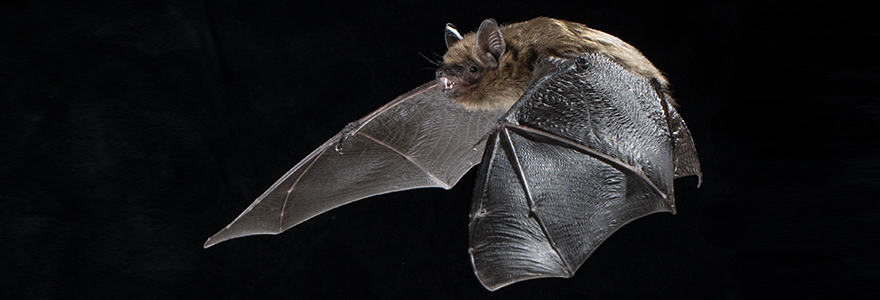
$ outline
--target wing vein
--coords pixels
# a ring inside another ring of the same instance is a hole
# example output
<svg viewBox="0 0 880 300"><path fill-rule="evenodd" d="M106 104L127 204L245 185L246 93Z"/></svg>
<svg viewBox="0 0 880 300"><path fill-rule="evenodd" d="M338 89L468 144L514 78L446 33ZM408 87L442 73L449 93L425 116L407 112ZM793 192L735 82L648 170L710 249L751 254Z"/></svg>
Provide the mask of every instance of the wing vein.
<svg viewBox="0 0 880 300"><path fill-rule="evenodd" d="M567 147L574 149L591 156L624 172L628 172L636 175L648 184L655 193L664 199L668 199L668 196L657 187L643 172L628 164L618 159L560 136L547 132L519 125L511 124L508 127L526 134L544 137L560 143Z"/></svg>
<svg viewBox="0 0 880 300"><path fill-rule="evenodd" d="M535 210L536 206L534 199L523 169L522 169L516 149L511 140L509 133L506 129L507 125L513 126L513 124L506 124L505 128L502 129L507 144L513 157L511 163L515 168L520 181L523 186L529 208L529 216L535 219L541 229L549 244L564 265L569 277L573 275L574 270L572 270L567 260L557 247L548 230Z"/></svg>
<svg viewBox="0 0 880 300"><path fill-rule="evenodd" d="M286 206L289 201L290 195L294 188L302 178L305 175L320 156L322 154L326 151L327 148L324 148L319 154L314 157L296 179L287 190L285 196L284 203L283 201L282 207L279 218L279 228L278 232L282 232L284 230L283 221L284 216L286 211Z"/></svg>
<svg viewBox="0 0 880 300"><path fill-rule="evenodd" d="M432 173L426 168L414 160L413 161L412 157L406 154L378 139L368 134L360 132L355 133L361 135L376 143L393 151L401 156L421 170L430 177L438 184L442 186L446 189L452 188L447 183L441 180Z"/></svg>

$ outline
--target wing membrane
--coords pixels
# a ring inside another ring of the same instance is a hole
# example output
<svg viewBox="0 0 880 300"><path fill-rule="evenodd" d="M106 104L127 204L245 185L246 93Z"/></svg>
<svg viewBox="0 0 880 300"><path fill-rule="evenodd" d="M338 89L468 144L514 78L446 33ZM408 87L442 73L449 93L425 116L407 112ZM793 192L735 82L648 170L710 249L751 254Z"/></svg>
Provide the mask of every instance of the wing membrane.
<svg viewBox="0 0 880 300"><path fill-rule="evenodd" d="M662 95L647 79L630 73L603 55L594 53L568 60L545 61L537 66L535 78L526 93L504 118L487 145L474 195L470 224L471 254L475 272L483 285L492 290L523 280L544 277L571 277L595 249L619 228L632 221L655 212L675 212L672 179L678 176L699 174L699 166L689 133L677 112L663 100Z"/></svg>
<svg viewBox="0 0 880 300"><path fill-rule="evenodd" d="M492 127L504 111L467 111L441 94L435 81L431 81L403 95L362 119L351 123L343 130L314 151L285 174L231 223L206 241L205 248L235 237L259 234L277 234L310 218L336 207L371 196L403 190L430 187L451 188L471 168L478 163L482 155L482 144L476 144Z"/></svg>

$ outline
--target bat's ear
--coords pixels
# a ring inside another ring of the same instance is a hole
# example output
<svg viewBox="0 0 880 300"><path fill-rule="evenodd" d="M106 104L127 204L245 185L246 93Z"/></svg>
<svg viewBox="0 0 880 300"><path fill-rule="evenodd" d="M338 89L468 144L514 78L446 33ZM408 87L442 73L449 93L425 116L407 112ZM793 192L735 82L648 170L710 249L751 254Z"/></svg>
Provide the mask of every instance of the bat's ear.
<svg viewBox="0 0 880 300"><path fill-rule="evenodd" d="M451 23L447 23L445 29L445 38L447 49L450 48L456 43L462 39L462 37L458 31L456 29Z"/></svg>
<svg viewBox="0 0 880 300"><path fill-rule="evenodd" d="M493 19L486 19L481 24L477 32L473 55L475 59L485 67L492 69L497 69L501 57L505 51L506 47L503 37L497 22Z"/></svg>

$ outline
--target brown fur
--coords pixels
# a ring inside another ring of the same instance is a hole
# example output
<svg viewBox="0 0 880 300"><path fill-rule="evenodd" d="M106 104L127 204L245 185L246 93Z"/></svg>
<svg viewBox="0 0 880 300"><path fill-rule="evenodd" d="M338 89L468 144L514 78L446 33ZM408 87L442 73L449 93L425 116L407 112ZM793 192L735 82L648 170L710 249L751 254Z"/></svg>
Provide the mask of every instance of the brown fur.
<svg viewBox="0 0 880 300"><path fill-rule="evenodd" d="M534 64L539 60L550 57L561 58L570 58L580 53L595 52L604 53L628 70L647 78L655 78L659 81L668 101L673 101L667 92L668 82L657 68L634 47L613 36L577 23L543 17L539 17L528 21L506 25L500 27L506 46L506 50L500 59L498 69L488 71L474 89L453 99L469 110L486 110L507 109L516 102L525 91L532 78ZM476 34L472 32L462 36L462 40L452 45L444 56L441 69L446 66L468 66L474 62L473 53Z"/></svg>

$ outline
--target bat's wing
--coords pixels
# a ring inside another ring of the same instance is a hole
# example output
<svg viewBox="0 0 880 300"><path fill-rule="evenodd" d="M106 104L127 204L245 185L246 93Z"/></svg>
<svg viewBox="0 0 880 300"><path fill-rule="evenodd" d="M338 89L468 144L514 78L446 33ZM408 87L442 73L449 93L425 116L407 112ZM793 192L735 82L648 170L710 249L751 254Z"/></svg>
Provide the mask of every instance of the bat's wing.
<svg viewBox="0 0 880 300"><path fill-rule="evenodd" d="M470 251L476 275L488 289L494 290L515 282L540 277L572 277L578 268L601 243L620 227L642 216L661 211L675 212L673 186L674 177L700 173L695 150L684 122L651 81L628 72L602 54L586 54L576 59L543 61L537 66L531 86L488 140L475 192L470 219Z"/></svg>
<svg viewBox="0 0 880 300"><path fill-rule="evenodd" d="M231 223L206 241L205 248L232 238L258 234L277 234L314 216L339 206L367 197L402 190L429 187L451 188L470 168L479 163L483 146L477 144L505 112L467 111L444 96L433 80L403 95L362 119L351 123L296 165L274 184Z"/></svg>

